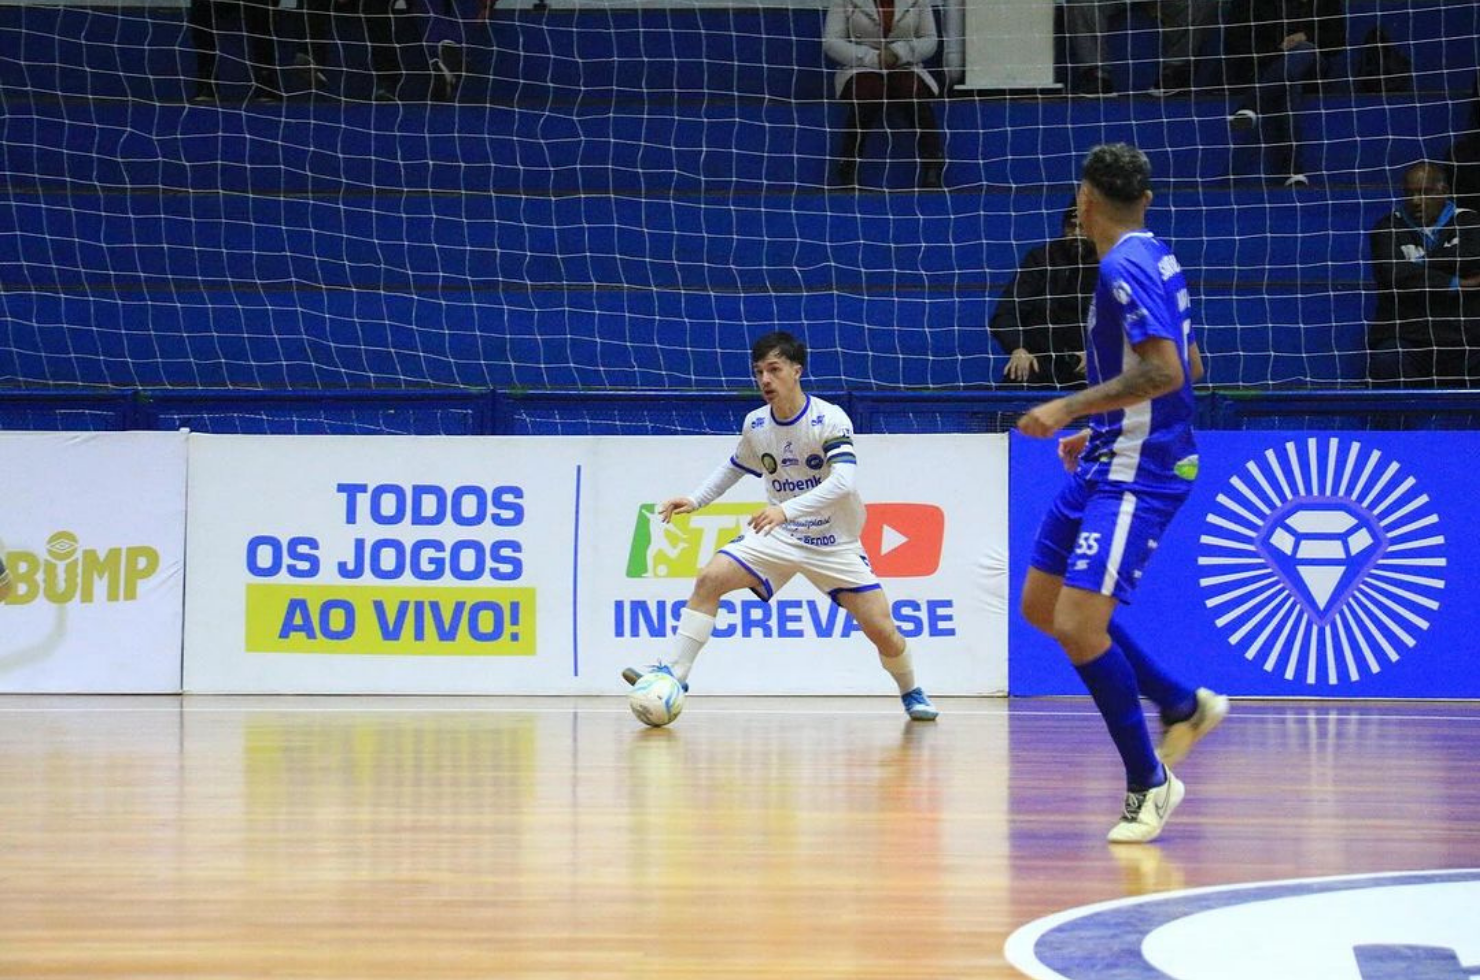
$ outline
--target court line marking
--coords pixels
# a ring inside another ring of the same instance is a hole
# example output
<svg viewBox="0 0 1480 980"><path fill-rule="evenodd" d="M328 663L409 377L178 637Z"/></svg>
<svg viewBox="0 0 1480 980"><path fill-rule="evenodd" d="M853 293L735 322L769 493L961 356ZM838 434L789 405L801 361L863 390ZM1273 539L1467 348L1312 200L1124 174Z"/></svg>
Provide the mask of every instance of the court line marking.
<svg viewBox="0 0 1480 980"><path fill-rule="evenodd" d="M1010 934L1002 949L1007 962L1033 980L1073 980L1056 966L1047 965L1039 956L1039 944L1045 937L1089 928L1088 942L1084 943L1085 960L1068 964L1076 976L1128 980L1169 976L1145 960L1141 945L1157 929L1194 914L1280 899L1405 885L1455 881L1469 882L1480 876L1480 868L1457 867L1385 872L1376 872L1232 883L1123 897L1062 910L1025 923Z"/></svg>

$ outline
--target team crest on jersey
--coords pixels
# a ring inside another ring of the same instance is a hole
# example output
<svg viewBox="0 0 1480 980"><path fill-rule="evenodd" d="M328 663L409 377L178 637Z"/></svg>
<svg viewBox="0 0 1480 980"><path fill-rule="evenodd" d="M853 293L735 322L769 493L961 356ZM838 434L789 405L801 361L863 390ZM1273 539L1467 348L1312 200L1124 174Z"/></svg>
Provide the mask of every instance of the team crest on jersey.
<svg viewBox="0 0 1480 980"><path fill-rule="evenodd" d="M1416 647L1421 633L1428 629L1445 587L1445 539L1431 501L1400 463L1353 440L1308 438L1303 445L1293 440L1246 463L1218 495L1206 518L1198 561L1205 604L1232 647L1265 672L1309 686L1353 682L1399 662L1403 653Z"/></svg>
<svg viewBox="0 0 1480 980"><path fill-rule="evenodd" d="M806 460L806 465L808 469L815 470L820 470L824 464L824 458L819 454L810 454Z"/></svg>
<svg viewBox="0 0 1480 980"><path fill-rule="evenodd" d="M775 474L779 468L775 456L769 453L764 453L761 458L762 465L768 474Z"/></svg>

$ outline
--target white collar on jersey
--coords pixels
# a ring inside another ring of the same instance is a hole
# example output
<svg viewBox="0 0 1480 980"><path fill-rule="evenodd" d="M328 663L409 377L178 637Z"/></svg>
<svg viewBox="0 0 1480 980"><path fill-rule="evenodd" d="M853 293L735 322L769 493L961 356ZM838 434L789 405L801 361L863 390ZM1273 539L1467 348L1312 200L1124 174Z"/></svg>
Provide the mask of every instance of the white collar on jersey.
<svg viewBox="0 0 1480 980"><path fill-rule="evenodd" d="M807 414L811 401L811 396L808 394L805 399L804 404L795 416L787 420L777 419L773 408L770 412L771 418L773 423L781 426L789 426L794 424L800 420Z"/></svg>

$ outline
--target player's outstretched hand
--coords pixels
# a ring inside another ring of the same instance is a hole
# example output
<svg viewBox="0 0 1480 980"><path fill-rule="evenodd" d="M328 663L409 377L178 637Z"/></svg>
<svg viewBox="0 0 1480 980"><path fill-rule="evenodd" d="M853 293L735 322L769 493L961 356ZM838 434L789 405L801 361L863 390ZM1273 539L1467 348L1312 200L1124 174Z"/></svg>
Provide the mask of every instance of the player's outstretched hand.
<svg viewBox="0 0 1480 980"><path fill-rule="evenodd" d="M1058 455L1066 471L1073 472L1076 468L1090 436L1090 430L1086 428L1080 430L1072 435L1061 438L1058 444Z"/></svg>
<svg viewBox="0 0 1480 980"><path fill-rule="evenodd" d="M664 523L669 523L675 515L689 513L695 510L694 501L687 497L677 497L668 499L661 504L658 509L659 516Z"/></svg>
<svg viewBox="0 0 1480 980"><path fill-rule="evenodd" d="M749 526L758 533L764 536L770 533L774 528L786 523L787 519L784 510L779 505L770 505L753 515L749 522Z"/></svg>
<svg viewBox="0 0 1480 980"><path fill-rule="evenodd" d="M1063 399L1055 399L1036 406L1021 417L1017 424L1018 431L1027 436L1038 438L1049 438L1072 419L1062 409Z"/></svg>

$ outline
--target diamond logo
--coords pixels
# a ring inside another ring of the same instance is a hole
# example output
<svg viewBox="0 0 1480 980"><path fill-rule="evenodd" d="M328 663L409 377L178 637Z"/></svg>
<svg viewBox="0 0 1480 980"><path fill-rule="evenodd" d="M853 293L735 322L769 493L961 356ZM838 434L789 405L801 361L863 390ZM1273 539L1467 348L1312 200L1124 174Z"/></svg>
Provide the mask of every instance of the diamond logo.
<svg viewBox="0 0 1480 980"><path fill-rule="evenodd" d="M1439 608L1447 562L1439 519L1427 497L1399 463L1353 440L1311 437L1302 442L1291 441L1248 462L1221 491L1206 516L1197 560L1207 608L1233 648L1267 672L1309 685L1354 682L1399 662L1404 652L1415 647Z"/></svg>
<svg viewBox="0 0 1480 980"><path fill-rule="evenodd" d="M1286 585L1304 604L1310 617L1324 623L1333 611L1342 605L1353 587L1361 581L1381 553L1379 542L1380 529L1365 514L1327 503L1297 507L1269 522L1258 540L1259 548L1270 565L1281 577Z"/></svg>

